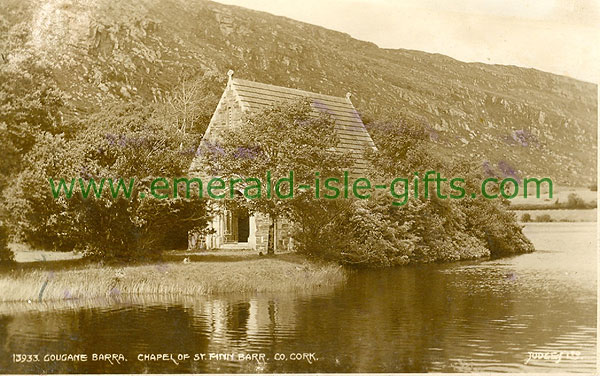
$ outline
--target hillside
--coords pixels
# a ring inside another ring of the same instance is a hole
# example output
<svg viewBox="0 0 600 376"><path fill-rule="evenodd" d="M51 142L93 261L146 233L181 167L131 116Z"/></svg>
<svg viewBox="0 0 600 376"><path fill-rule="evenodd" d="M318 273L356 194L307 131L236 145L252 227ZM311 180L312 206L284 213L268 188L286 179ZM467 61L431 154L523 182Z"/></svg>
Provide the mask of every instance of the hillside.
<svg viewBox="0 0 600 376"><path fill-rule="evenodd" d="M374 44L357 40L346 34L264 13L205 1L160 0L124 1L97 0L4 0L0 6L0 64L16 64L31 56L48 63L57 82L70 96L71 102L82 109L116 98L127 100L137 97L159 101L168 93L183 75L202 75L209 71L224 77L227 69L233 69L237 77L340 96L351 90L354 103L366 120L391 118L400 113L423 120L432 129L432 141L450 155L466 156L492 169L510 174L512 169L521 176L549 176L559 183L571 185L588 185L596 176L597 129L597 86L570 78L523 68L462 62L440 55L408 50L381 49Z"/></svg>

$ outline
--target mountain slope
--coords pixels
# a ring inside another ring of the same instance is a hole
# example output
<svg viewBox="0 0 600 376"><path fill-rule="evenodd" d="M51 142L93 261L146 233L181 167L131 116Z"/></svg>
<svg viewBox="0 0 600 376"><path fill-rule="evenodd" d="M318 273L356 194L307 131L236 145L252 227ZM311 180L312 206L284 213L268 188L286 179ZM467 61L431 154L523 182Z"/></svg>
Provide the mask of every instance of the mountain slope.
<svg viewBox="0 0 600 376"><path fill-rule="evenodd" d="M461 62L445 56L416 51L382 49L371 43L355 40L346 34L264 13L205 1L163 0L121 1L66 0L28 1L7 0L0 6L1 64L16 64L30 56L48 62L59 85L71 96L72 102L82 108L112 98L161 100L182 76L214 72L223 77L228 69L233 69L237 77L340 96L351 90L352 100L365 119L387 119L401 113L420 119L430 128L433 141L449 154L464 156L509 175L515 173L521 176L549 176L562 184L585 185L595 180L597 141L597 85L539 71L515 67Z"/></svg>

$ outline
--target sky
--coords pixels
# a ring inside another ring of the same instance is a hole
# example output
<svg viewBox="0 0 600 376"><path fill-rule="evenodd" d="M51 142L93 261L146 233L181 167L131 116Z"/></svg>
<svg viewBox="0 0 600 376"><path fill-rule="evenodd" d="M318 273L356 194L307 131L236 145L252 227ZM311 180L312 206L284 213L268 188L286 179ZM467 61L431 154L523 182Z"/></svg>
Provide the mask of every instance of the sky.
<svg viewBox="0 0 600 376"><path fill-rule="evenodd" d="M344 32L357 39L373 42L383 48L404 48L444 54L463 61L514 65L533 68L596 83L600 82L600 0L217 0L221 3L237 5L278 15Z"/></svg>

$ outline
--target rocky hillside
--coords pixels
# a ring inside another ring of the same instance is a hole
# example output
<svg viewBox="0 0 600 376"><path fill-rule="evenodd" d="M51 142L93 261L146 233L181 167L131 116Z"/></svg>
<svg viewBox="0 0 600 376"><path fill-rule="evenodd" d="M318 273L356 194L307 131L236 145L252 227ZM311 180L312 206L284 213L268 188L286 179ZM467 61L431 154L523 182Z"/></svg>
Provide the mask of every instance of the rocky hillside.
<svg viewBox="0 0 600 376"><path fill-rule="evenodd" d="M382 49L371 43L357 40L346 34L260 12L198 0L46 0L3 0L0 6L0 64L18 64L28 58L47 62L57 82L68 93L73 104L83 109L113 98L128 100L137 97L159 101L168 93L183 75L201 75L211 71L223 77L228 69L233 69L238 77L341 96L351 90L353 101L365 119L387 119L401 113L420 119L431 128L432 139L440 149L450 154L466 156L496 171L523 176L550 176L562 184L586 185L595 180L597 143L597 85L539 71L515 67L461 62L441 55L409 50Z"/></svg>

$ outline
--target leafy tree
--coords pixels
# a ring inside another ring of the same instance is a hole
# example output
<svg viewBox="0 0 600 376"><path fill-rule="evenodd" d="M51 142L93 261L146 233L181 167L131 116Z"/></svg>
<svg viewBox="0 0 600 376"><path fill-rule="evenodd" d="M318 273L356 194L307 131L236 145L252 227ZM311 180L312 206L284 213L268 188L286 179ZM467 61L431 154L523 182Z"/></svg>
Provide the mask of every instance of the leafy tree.
<svg viewBox="0 0 600 376"><path fill-rule="evenodd" d="M21 55L18 64L10 61L9 53L20 34L17 29L7 30L7 38L3 38L0 48L0 111L0 137L3 143L3 153L0 162L0 198L9 185L9 182L14 181L23 168L25 155L33 149L39 136L45 133L51 134L70 133L63 121L63 113L67 110L64 94L58 87L46 65L31 56ZM0 260L9 260L13 257L5 242L14 226L7 209L7 202L3 199L0 203L0 219L3 223L0 227ZM5 29L6 25L0 19L0 29ZM20 222L21 218L15 218Z"/></svg>
<svg viewBox="0 0 600 376"><path fill-rule="evenodd" d="M523 222L531 222L532 219L530 214L528 213L524 213L523 215L522 213L521 220Z"/></svg>
<svg viewBox="0 0 600 376"><path fill-rule="evenodd" d="M8 177L20 171L23 157L34 146L37 135L43 132L48 132L54 134L65 132L63 121L64 95L52 78L49 72L44 66L26 59L19 67L11 64L0 64L0 137L3 141L3 157L0 163L0 192L4 189Z"/></svg>
<svg viewBox="0 0 600 376"><path fill-rule="evenodd" d="M319 172L324 176L341 176L343 170L350 166L351 160L348 155L334 150L339 141L331 117L324 113L317 117L311 115L312 108L310 99L303 99L298 101L283 103L260 112L248 115L240 125L229 129L217 136L218 141L214 143L207 141L203 142L200 151L204 165L213 175L229 178L251 178L264 177L268 170L273 178L270 189L262 181L261 196L247 201L243 196L236 200L236 204L245 208L250 212L262 213L271 219L270 234L272 234L275 221L279 218L292 219L302 227L306 228L314 214L322 212L318 210L322 202L307 206L307 199L313 192L295 190L293 198L280 198L273 193L271 198L267 198L266 189L276 192L275 182L280 178L288 178L291 171L294 175L294 181L299 184L314 182L315 172ZM274 245L270 235L268 253L273 253ZM280 187L280 192L288 192L289 187ZM247 192L252 195L258 193L254 190ZM244 189L254 184L250 183Z"/></svg>
<svg viewBox="0 0 600 376"><path fill-rule="evenodd" d="M184 176L194 154L189 152L194 141L156 121L153 108L146 103L112 104L96 114L90 115L81 122L82 130L71 139L46 133L40 135L26 159L26 168L18 175L17 184L7 190L8 205L16 231L31 244L45 248L65 250L76 249L84 250L87 255L108 258L130 259L156 255L167 246L166 239L176 233L186 235L192 228L205 226L207 217L204 202L197 198L186 199L181 191L179 196L161 200L151 198L150 189L152 180L159 177L168 179ZM54 199L49 182L50 177L57 183L60 179L94 179L99 183L103 178L116 180L122 177L127 187L133 178L130 199L121 194L118 198L112 198L107 180L102 193L98 198L91 192L87 198L76 192L69 200L62 196Z"/></svg>
<svg viewBox="0 0 600 376"><path fill-rule="evenodd" d="M4 224L0 222L0 263L14 261L14 257L13 252L9 249L8 244L8 229Z"/></svg>
<svg viewBox="0 0 600 376"><path fill-rule="evenodd" d="M418 242L418 235L415 234L414 221L408 217L401 223L394 221L399 209L391 204L391 200L382 193L374 192L372 197L368 200L347 200L340 203L346 203L347 209L334 218L334 220L325 226L324 231L318 232L313 241L317 240L319 244L312 244L308 242L302 244L306 249L302 251L312 254L317 250L316 255L341 262L348 265L387 267L407 264L415 250L415 246Z"/></svg>
<svg viewBox="0 0 600 376"><path fill-rule="evenodd" d="M568 195L566 206L566 207L572 209L585 209L587 206L585 202L580 196L575 193L572 193Z"/></svg>
<svg viewBox="0 0 600 376"><path fill-rule="evenodd" d="M429 198L425 198L423 192L415 199L408 200L409 205L401 206L402 217L396 217L396 223L403 224L403 218L413 218L415 222L414 234L419 238L411 258L414 261L454 260L492 255L497 256L507 254L529 252L533 250L531 243L523 234L514 214L508 210L508 201L502 198L491 200L484 198L481 194L471 198L470 193L479 191L484 178L479 167L471 162L459 159L444 158L433 149L430 140L435 134L424 125L406 118L396 121L369 124L369 129L379 150L370 155L374 173L374 179L383 179L388 182L395 177L412 177L415 172L423 174L427 171L439 172L443 177L450 178L459 177L465 180L460 183L466 194L460 199L451 199L447 181L439 190L434 186ZM438 193L447 198L443 199L438 197ZM489 187L498 191L499 187ZM412 201L421 201L420 205Z"/></svg>
<svg viewBox="0 0 600 376"><path fill-rule="evenodd" d="M449 261L531 251L531 243L524 237L513 213L507 210L507 199L489 200L482 197L467 196L460 200L437 198L438 188L431 187L430 197L411 198L402 206L395 205L388 192L371 192L372 196L369 200L319 200L308 194L297 194L293 200L267 199L242 200L237 203L253 211L267 214L272 218L286 217L292 220L296 228L297 250L307 254L354 265L371 266L392 266L415 262ZM216 175L232 177L263 176L268 169L276 176L286 176L290 169L296 171L296 181L311 181L315 170L333 176L349 166L347 158L331 151L331 145L335 145L333 122L309 118L310 103L304 102L277 107L252 116L239 127L229 130L221 136L221 144L203 144L203 159ZM476 167L461 160L444 160L431 148L430 133L422 124L406 119L400 121L370 124L370 130L379 149L367 154L372 164L370 180L390 182L395 177L412 177L414 172L437 171L447 176L464 177L464 190L471 192L477 191L483 178ZM447 187L441 187L439 193L448 196ZM312 125L307 129L308 122L317 122L322 128Z"/></svg>

